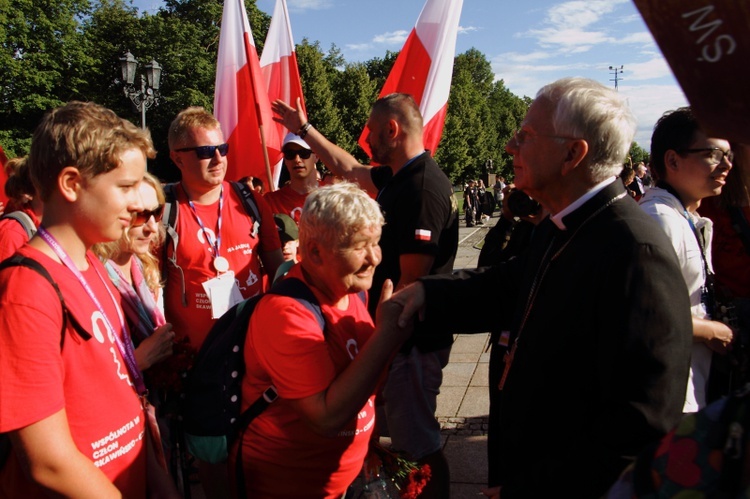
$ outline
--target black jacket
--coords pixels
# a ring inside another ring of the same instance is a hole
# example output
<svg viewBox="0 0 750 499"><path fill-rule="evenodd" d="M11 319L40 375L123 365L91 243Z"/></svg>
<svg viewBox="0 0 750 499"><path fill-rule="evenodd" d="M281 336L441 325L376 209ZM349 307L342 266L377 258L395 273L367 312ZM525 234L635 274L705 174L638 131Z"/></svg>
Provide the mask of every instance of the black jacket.
<svg viewBox="0 0 750 499"><path fill-rule="evenodd" d="M538 226L526 256L494 267L423 279L427 295L427 321L442 324L442 330L470 333L509 328L513 342L525 315L533 282L538 279L545 251L558 255L549 263L519 338L518 347L503 393L500 426L499 464L503 499L522 497L598 497L608 489L628 462L647 443L658 438L679 422L687 382L692 334L688 294L674 250L660 228L625 194L621 182L614 182L563 220L568 230L560 232L548 218ZM494 310L493 314L458 314L458 310Z"/></svg>

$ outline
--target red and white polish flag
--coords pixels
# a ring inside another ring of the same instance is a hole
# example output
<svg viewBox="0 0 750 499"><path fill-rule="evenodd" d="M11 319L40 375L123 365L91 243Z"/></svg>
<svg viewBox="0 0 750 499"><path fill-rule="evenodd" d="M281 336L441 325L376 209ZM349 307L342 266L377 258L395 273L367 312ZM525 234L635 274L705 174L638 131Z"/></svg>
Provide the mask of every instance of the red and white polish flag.
<svg viewBox="0 0 750 499"><path fill-rule="evenodd" d="M227 0L224 4L218 53L214 103L214 113L221 124L225 139L230 145L228 156L226 180L235 180L248 175L263 179L264 183L268 183L259 126L264 124L268 154L272 165L280 159L280 140L273 124L270 103L261 72L258 57L243 0Z"/></svg>
<svg viewBox="0 0 750 499"><path fill-rule="evenodd" d="M409 35L380 93L380 97L396 92L411 94L420 108L424 122L424 131L423 135L425 148L435 153L441 137L446 114L451 84L459 22L463 0L427 0L414 28ZM366 126L359 140L360 145L370 156L370 150L365 141L369 131Z"/></svg>
<svg viewBox="0 0 750 499"><path fill-rule="evenodd" d="M277 0L262 54L260 60L260 66L267 90L270 103L280 99L294 106L297 98L300 97L302 109L306 111L289 16L286 0ZM288 131L281 123L272 122L268 126L275 126L277 137L282 140ZM274 181L278 181L282 164L281 159L273 168ZM280 141L277 149L282 149Z"/></svg>

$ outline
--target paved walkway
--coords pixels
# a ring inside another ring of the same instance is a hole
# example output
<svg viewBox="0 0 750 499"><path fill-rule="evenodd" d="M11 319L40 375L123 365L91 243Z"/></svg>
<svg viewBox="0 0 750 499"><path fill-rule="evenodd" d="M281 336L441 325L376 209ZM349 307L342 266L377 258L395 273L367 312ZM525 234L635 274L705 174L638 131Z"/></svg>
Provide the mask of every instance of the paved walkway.
<svg viewBox="0 0 750 499"><path fill-rule="evenodd" d="M489 334L456 335L449 362L443 372L444 377L438 401L436 414L441 424L444 441L444 451L451 469L451 499L461 499L484 497L480 492L480 487L486 486L487 470L486 439L489 409L488 380L489 352L487 351ZM467 228L463 222L460 231L459 246L454 269L476 268L480 245L489 228L495 225L497 218L492 218L483 225ZM477 311L477 313L491 313L491 311Z"/></svg>

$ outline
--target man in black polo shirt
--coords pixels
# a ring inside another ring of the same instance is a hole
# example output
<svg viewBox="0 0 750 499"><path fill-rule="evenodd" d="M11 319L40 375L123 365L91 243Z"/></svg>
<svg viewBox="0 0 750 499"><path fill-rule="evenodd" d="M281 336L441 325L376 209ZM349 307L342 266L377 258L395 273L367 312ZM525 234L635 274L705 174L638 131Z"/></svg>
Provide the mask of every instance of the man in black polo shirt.
<svg viewBox="0 0 750 499"><path fill-rule="evenodd" d="M322 162L335 174L357 183L377 199L384 212L386 221L381 237L382 261L376 269L370 299L370 308L373 315L385 280L390 278L398 290L423 276L451 272L458 244L458 212L451 183L423 146L423 119L412 96L396 93L381 98L374 104L368 123L369 132L367 142L371 149L373 161L384 166L362 165L348 153L328 140L310 124L298 104L296 109L279 100L273 104L279 122L305 139ZM423 464L431 464L432 478L421 497L447 497L449 492L449 469L441 448L439 425L434 416L437 396L442 379L442 368L447 364L450 351L450 340L425 351L407 343L392 364L384 392L387 423L393 446Z"/></svg>

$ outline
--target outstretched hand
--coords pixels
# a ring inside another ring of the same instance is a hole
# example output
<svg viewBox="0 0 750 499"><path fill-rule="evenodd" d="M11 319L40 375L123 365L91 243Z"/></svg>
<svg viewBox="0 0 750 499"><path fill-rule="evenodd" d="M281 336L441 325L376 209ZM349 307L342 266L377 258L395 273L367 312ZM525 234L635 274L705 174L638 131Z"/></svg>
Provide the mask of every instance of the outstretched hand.
<svg viewBox="0 0 750 499"><path fill-rule="evenodd" d="M384 283L382 289L380 299L376 313L376 324L384 330L389 332L397 337L400 343L406 340L411 335L413 328L411 322L402 325L399 319L402 312L402 305L392 299L394 286L391 280L387 279Z"/></svg>
<svg viewBox="0 0 750 499"><path fill-rule="evenodd" d="M296 133L302 126L308 122L307 116L302 108L300 97L296 98L296 108L291 106L282 100L278 99L272 103L272 108L275 114L273 118L274 121L283 125L291 132Z"/></svg>
<svg viewBox="0 0 750 499"><path fill-rule="evenodd" d="M405 327L409 324L413 323L413 317L417 314L422 321L424 319L425 311L426 297L423 284L419 282L415 282L400 290L390 299L404 308L398 320L399 327Z"/></svg>

